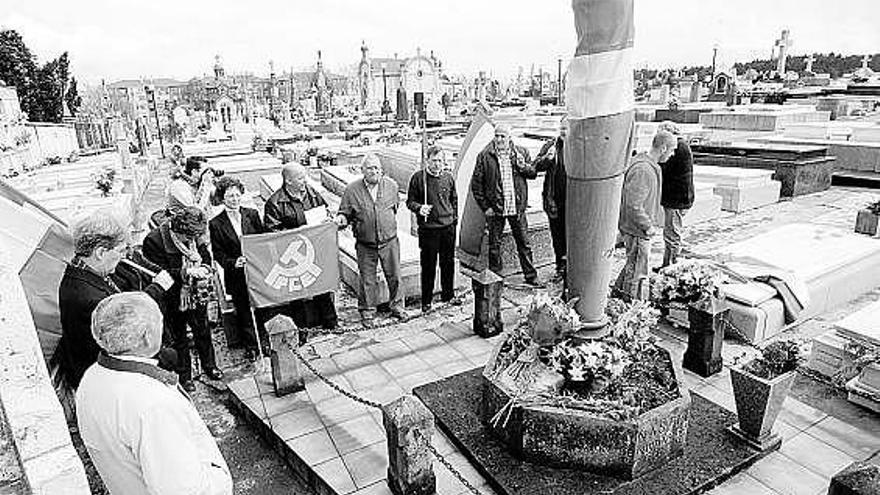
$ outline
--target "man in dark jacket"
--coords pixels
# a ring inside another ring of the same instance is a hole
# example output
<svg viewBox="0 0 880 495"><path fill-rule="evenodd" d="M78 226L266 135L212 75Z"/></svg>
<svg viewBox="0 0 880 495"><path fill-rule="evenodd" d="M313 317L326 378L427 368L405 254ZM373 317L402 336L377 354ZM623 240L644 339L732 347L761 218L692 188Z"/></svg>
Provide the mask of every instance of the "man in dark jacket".
<svg viewBox="0 0 880 495"><path fill-rule="evenodd" d="M478 205L485 213L488 229L488 255L489 269L500 275L503 269L503 263L500 251L500 244L505 222L509 223L514 239L525 282L530 285L537 285L537 273L532 260L532 254L526 235L528 227L525 212L528 202L528 188L526 180L536 178L536 172L525 149L514 145L510 137L510 127L505 124L496 124L495 129L495 137L477 157L475 167L471 181L471 190Z"/></svg>
<svg viewBox="0 0 880 495"><path fill-rule="evenodd" d="M91 316L100 301L111 295L124 291L143 291L160 302L166 290L174 284L171 276L166 272L149 267L160 272L150 280L144 277L144 271L131 269L129 264L120 264L126 250L128 234L126 226L110 213L98 210L76 222L71 229L74 245L74 258L66 268L59 286L59 306L62 329L62 337L59 345L60 369L68 384L73 388L77 388L84 372L94 363L100 350L91 333ZM163 358L162 365L174 365Z"/></svg>
<svg viewBox="0 0 880 495"><path fill-rule="evenodd" d="M661 205L664 211L664 242L665 246L662 266L664 267L675 263L682 249L682 225L683 219L687 212L692 206L694 201L693 166L693 157L690 147L685 139L681 137L678 127L672 121L666 121L659 126L659 130L664 130L671 133L677 137L677 146L675 152L665 163L661 163L662 179Z"/></svg>
<svg viewBox="0 0 880 495"><path fill-rule="evenodd" d="M282 169L283 186L269 197L265 206L264 213L266 229L270 231L280 231L298 228L307 225L306 211L316 208L326 207L327 203L320 194L306 182L304 167L297 163L288 163ZM333 291L315 296L311 299L293 301L283 307L261 309L256 312L258 321L261 326L279 312L291 317L300 328L320 326L326 329L335 329L338 325L338 319L335 307Z"/></svg>
<svg viewBox="0 0 880 495"><path fill-rule="evenodd" d="M400 286L401 279L399 243L396 216L399 200L397 183L384 175L378 157L371 154L366 157L362 166L363 178L350 183L343 194L336 221L340 229L351 225L354 235L358 269L360 276L358 295L358 306L363 324L372 326L379 295L379 285L377 270L381 264L389 292L389 305L392 316L401 320L407 318Z"/></svg>
<svg viewBox="0 0 880 495"><path fill-rule="evenodd" d="M560 124L558 137L544 144L534 163L536 172L545 172L542 196L544 210L547 216L554 250L557 277L564 277L566 266L566 232L565 228L566 216L566 173L564 161L564 142L567 132L567 119L563 118Z"/></svg>
<svg viewBox="0 0 880 495"><path fill-rule="evenodd" d="M407 207L417 216L421 274L421 307L423 312L430 311L433 299L436 270L439 256L441 279L441 301L448 302L454 300L454 257L458 202L454 178L444 168L444 151L436 146L431 146L426 152L427 163L424 170L416 172L411 177L408 190Z"/></svg>

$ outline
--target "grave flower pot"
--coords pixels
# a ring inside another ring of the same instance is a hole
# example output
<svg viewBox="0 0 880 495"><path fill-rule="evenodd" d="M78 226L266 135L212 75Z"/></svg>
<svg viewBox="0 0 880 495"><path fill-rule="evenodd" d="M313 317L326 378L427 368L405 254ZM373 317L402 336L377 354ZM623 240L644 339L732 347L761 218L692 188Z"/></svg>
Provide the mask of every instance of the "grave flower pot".
<svg viewBox="0 0 880 495"><path fill-rule="evenodd" d="M689 328L688 333L688 344L683 359L683 367L703 377L708 377L722 370L722 361L721 352L724 334L723 321L729 309L714 299L701 303L695 303L689 306L688 311Z"/></svg>
<svg viewBox="0 0 880 495"><path fill-rule="evenodd" d="M878 220L880 220L880 216L867 209L863 209L858 212L856 221L855 230L856 233L867 234L867 235L876 236L878 228Z"/></svg>
<svg viewBox="0 0 880 495"><path fill-rule="evenodd" d="M738 423L728 428L730 432L759 450L764 451L778 448L781 443L781 438L771 431L795 377L795 371L790 371L769 379L757 376L741 368L733 367L731 371L731 380L738 417Z"/></svg>

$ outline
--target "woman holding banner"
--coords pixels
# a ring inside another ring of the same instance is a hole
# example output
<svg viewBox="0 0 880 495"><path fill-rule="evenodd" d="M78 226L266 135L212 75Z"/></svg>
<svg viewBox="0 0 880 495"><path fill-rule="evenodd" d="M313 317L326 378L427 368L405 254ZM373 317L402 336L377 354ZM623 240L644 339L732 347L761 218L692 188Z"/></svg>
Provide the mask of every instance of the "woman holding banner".
<svg viewBox="0 0 880 495"><path fill-rule="evenodd" d="M251 351L256 350L257 342L244 269L247 260L242 254L241 237L245 235L265 233L263 223L257 210L241 206L241 199L245 189L240 179L224 176L216 183L216 197L221 200L224 207L209 223L212 252L217 261L223 269L225 289L232 299L236 314L236 326L235 339L230 338L228 344L230 348L242 346Z"/></svg>

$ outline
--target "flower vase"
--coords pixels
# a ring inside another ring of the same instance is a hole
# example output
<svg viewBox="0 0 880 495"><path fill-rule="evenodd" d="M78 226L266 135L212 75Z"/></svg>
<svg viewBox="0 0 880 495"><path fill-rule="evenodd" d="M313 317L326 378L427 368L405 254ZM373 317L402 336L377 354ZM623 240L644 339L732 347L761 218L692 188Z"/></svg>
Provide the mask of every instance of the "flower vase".
<svg viewBox="0 0 880 495"><path fill-rule="evenodd" d="M760 451L765 451L778 448L781 443L781 439L778 434L772 432L772 428L786 398L795 377L795 372L791 371L769 379L756 376L740 368L731 368L731 380L738 418L738 424L728 427L728 431Z"/></svg>
<svg viewBox="0 0 880 495"><path fill-rule="evenodd" d="M687 348L683 358L683 367L703 377L708 377L722 370L722 361L721 352L724 334L723 322L729 309L714 298L709 301L695 303L688 306L688 317L689 323Z"/></svg>

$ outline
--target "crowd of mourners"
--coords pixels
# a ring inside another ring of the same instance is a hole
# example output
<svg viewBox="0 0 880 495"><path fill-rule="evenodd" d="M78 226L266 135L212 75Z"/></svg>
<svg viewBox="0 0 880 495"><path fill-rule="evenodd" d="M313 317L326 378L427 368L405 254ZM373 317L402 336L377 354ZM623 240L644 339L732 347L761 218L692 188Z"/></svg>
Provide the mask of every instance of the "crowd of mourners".
<svg viewBox="0 0 880 495"><path fill-rule="evenodd" d="M151 216L151 229L138 250L129 245L129 226L113 212L96 211L71 225L75 256L67 267L58 290L63 333L57 359L66 385L75 391L76 416L81 436L108 490L115 494L231 493L232 481L228 467L188 396L194 391L193 347L204 378L221 381L211 330L222 322L221 310L228 296L235 311L226 345L244 348L249 357L257 357L266 347L265 323L279 313L290 317L301 328L335 329L339 323L333 291L270 308L251 308L240 237L307 226L309 210L328 207L325 199L307 180L305 167L293 162L282 165L282 186L266 200L263 213L243 205L244 183L208 166L204 158L183 156L179 146L172 151L173 178L167 188L167 206ZM565 145L568 123L563 118L558 136L546 143L533 161L526 149L513 143L509 126L496 123L493 140L478 154L469 190L485 216L488 235L488 268L502 273L501 239L506 224L511 230L525 284L540 286L527 234L528 181L544 171L542 203L548 219L554 253L556 280L566 280L566 190ZM618 235L626 250L626 263L612 290L627 300L647 297L650 237L663 229L665 245L664 266L675 262L680 252L682 219L694 201L691 151L673 123L662 123L649 151L633 156L624 175ZM362 177L348 185L334 214L328 208L324 220L352 230L359 276L357 303L362 326L373 326L379 309L400 320L409 319L402 292L397 217L400 204L398 184L384 174L377 156L367 155L361 167ZM460 207L455 181L441 147L428 147L424 167L409 179L405 205L415 216L420 253L421 311L432 310L438 264L441 303L462 304L454 291L454 256ZM379 282L380 268L387 288L387 300Z"/></svg>

